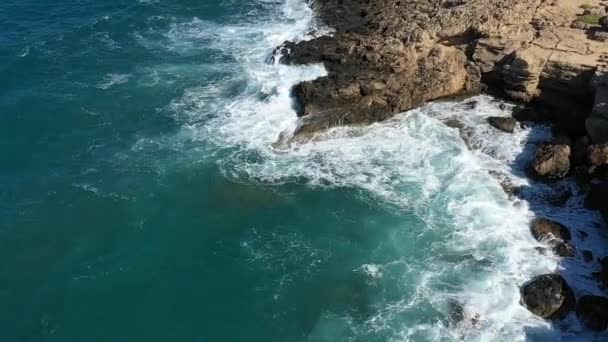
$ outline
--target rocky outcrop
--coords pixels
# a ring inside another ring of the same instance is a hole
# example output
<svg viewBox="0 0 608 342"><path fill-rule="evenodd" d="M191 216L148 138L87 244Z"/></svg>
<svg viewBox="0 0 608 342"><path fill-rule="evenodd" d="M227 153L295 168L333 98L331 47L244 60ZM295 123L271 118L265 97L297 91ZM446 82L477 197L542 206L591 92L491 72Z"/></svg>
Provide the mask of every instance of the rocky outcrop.
<svg viewBox="0 0 608 342"><path fill-rule="evenodd" d="M556 240L567 241L571 240L571 235L569 229L563 225L557 222L544 218L540 218L533 221L531 225L531 230L532 234L536 240L541 241L548 241L558 239Z"/></svg>
<svg viewBox="0 0 608 342"><path fill-rule="evenodd" d="M588 38L587 26L570 26L584 10L566 0L470 0L464 1L442 0L389 0L367 1L319 0L314 3L319 19L335 29L335 34L298 43L288 42L279 47L284 53L283 62L291 64L324 63L328 76L296 85L293 91L302 121L295 135L308 136L335 125L366 124L383 120L396 113L408 110L438 98L479 92L487 85L494 91L513 99L526 102L541 101L553 104L552 116L562 121L564 127L576 129L584 134L584 117L590 104L596 88L591 82L604 53L608 54L608 46Z"/></svg>
<svg viewBox="0 0 608 342"><path fill-rule="evenodd" d="M517 121L515 118L511 117L489 117L487 120L490 125L504 132L508 133L512 133L514 132Z"/></svg>
<svg viewBox="0 0 608 342"><path fill-rule="evenodd" d="M534 160L531 167L536 176L547 178L562 178L567 175L570 169L570 158L571 150L569 145L565 144L548 144L541 146L537 149Z"/></svg>
<svg viewBox="0 0 608 342"><path fill-rule="evenodd" d="M540 317L548 319L563 319L568 313L574 309L576 303L574 294L569 286L561 276L556 274L545 274L534 278L522 286L521 291L521 300L523 305L531 312Z"/></svg>
<svg viewBox="0 0 608 342"><path fill-rule="evenodd" d="M531 230L532 234L536 240L546 243L551 246L555 254L562 257L573 257L575 254L575 248L567 242L571 240L571 235L569 229L557 222L544 218L540 218L533 221L531 225Z"/></svg>
<svg viewBox="0 0 608 342"><path fill-rule="evenodd" d="M608 328L608 298L596 296L587 295L580 298L576 307L576 313L580 320L589 328L593 330L600 331L604 330Z"/></svg>

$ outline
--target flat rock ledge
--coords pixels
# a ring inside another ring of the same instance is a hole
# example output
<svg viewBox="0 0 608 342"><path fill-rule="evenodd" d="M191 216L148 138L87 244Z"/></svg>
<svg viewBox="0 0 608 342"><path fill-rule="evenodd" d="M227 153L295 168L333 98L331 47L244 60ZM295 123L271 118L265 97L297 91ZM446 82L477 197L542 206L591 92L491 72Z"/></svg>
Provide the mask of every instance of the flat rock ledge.
<svg viewBox="0 0 608 342"><path fill-rule="evenodd" d="M393 115L422 105L428 101L440 98L475 94L486 89L514 100L551 104L551 114L566 126L589 131L592 139L598 142L608 142L608 83L603 75L608 55L608 44L594 39L597 34L608 30L603 26L605 4L597 0L584 1L574 0L427 0L423 1L405 0L317 0L312 3L320 20L335 30L335 34L297 43L286 42L278 48L283 51L283 62L291 64L324 63L328 76L298 84L293 90L302 120L294 135L304 138L337 125L367 124L383 120ZM584 16L590 5L602 13ZM602 18L589 24L589 18ZM594 114L584 121L591 109Z"/></svg>

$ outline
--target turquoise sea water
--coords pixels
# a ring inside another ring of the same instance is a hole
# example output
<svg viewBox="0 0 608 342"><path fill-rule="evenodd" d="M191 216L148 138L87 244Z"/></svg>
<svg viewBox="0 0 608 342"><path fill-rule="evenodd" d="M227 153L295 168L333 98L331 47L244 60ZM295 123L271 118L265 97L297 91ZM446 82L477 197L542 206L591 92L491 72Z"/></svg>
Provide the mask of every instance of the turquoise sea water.
<svg viewBox="0 0 608 342"><path fill-rule="evenodd" d="M524 184L512 169L531 132L522 129L513 136L493 135L483 123L485 115L507 115L492 98L478 97L476 105L448 103L435 104L366 128L337 128L310 142L286 146L273 145L281 134L288 136L298 123L288 92L293 83L325 75L322 65L288 67L270 63L273 48L288 39L299 40L332 31L315 24L310 8L300 0L253 1L169 0L48 1L8 0L0 6L0 341L480 341L555 340L561 334L519 306L518 286L532 275L554 269L556 260L538 255L526 226L531 215L526 203L513 204L488 171L497 170ZM456 121L465 129L460 131L447 123Z"/></svg>

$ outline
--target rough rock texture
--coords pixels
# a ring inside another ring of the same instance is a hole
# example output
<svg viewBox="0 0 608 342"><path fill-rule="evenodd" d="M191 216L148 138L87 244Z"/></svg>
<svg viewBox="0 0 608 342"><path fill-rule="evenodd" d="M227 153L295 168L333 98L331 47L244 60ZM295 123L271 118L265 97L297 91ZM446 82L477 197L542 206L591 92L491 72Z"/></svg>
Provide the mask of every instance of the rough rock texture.
<svg viewBox="0 0 608 342"><path fill-rule="evenodd" d="M538 148L536 152L534 160L532 164L532 170L534 174L540 177L551 178L562 178L569 172L570 166L570 158L571 150L569 145L565 144L548 144Z"/></svg>
<svg viewBox="0 0 608 342"><path fill-rule="evenodd" d="M598 166L608 164L608 144L602 144L600 145L593 145L588 148L588 159L589 163L593 166Z"/></svg>
<svg viewBox="0 0 608 342"><path fill-rule="evenodd" d="M557 222L544 218L540 218L533 221L531 225L531 230L532 234L536 240L541 241L548 241L556 239L564 241L568 241L571 239L571 235L569 229L561 224Z"/></svg>
<svg viewBox="0 0 608 342"><path fill-rule="evenodd" d="M571 289L566 282L560 275L554 274L545 274L534 278L522 286L521 291L521 301L524 306L533 313L543 318L550 319L559 319L563 318L574 308L576 303L574 295Z"/></svg>
<svg viewBox="0 0 608 342"><path fill-rule="evenodd" d="M587 295L580 298L576 307L576 314L585 325L589 328L598 331L605 330L608 326L608 298L596 296Z"/></svg>
<svg viewBox="0 0 608 342"><path fill-rule="evenodd" d="M284 53L283 63L297 64L322 62L328 70L328 76L297 85L293 92L299 104L299 114L304 117L296 134L307 136L335 125L365 124L386 119L395 113L404 111L438 98L479 92L487 83L492 90L521 101L544 101L553 104L556 109L552 115L559 117L566 127L584 121L585 110L579 109L594 98L595 86L590 83L605 53L608 57L608 45L589 39L588 26L572 25L583 11L580 0L434 0L317 0L313 4L321 21L336 30L334 34L299 43L287 42L280 47ZM572 103L577 103L578 110L571 110ZM598 0L591 0L584 3L599 4ZM584 133L585 127L579 124L578 129Z"/></svg>
<svg viewBox="0 0 608 342"><path fill-rule="evenodd" d="M489 124L498 129L504 132L510 133L514 132L517 121L515 118L511 117L490 117L487 119Z"/></svg>
<svg viewBox="0 0 608 342"><path fill-rule="evenodd" d="M571 240L571 234L568 228L557 222L544 218L538 218L531 223L531 232L535 239L546 243L550 246L555 254L562 257L575 257L575 248L567 242Z"/></svg>

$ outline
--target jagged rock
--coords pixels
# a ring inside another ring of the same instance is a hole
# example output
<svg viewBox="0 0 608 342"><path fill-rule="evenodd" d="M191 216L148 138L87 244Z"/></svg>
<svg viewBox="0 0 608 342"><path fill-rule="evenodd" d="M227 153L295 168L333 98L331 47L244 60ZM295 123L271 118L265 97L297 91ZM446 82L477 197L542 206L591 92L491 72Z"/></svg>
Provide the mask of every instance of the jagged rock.
<svg viewBox="0 0 608 342"><path fill-rule="evenodd" d="M589 295L587 295L580 298L576 306L576 313L580 320L589 328L596 331L601 331L608 328L608 298Z"/></svg>
<svg viewBox="0 0 608 342"><path fill-rule="evenodd" d="M608 164L608 144L600 144L598 145L593 145L588 148L588 159L589 163L593 166L598 166Z"/></svg>
<svg viewBox="0 0 608 342"><path fill-rule="evenodd" d="M599 21L599 24L605 28L608 28L608 16L606 16L602 17Z"/></svg>
<svg viewBox="0 0 608 342"><path fill-rule="evenodd" d="M546 274L535 277L521 287L521 302L527 309L536 315L548 319L562 319L574 308L576 303L574 294L569 286L563 278L557 274Z"/></svg>
<svg viewBox="0 0 608 342"><path fill-rule="evenodd" d="M562 178L569 172L570 166L570 156L571 150L569 146L565 144L548 144L538 148L535 155L532 165L532 169L536 176L551 178Z"/></svg>
<svg viewBox="0 0 608 342"><path fill-rule="evenodd" d="M406 1L397 0L367 1L319 0L315 3L319 19L335 29L335 34L297 43L287 42L279 49L287 54L281 61L291 64L324 63L328 76L300 84L293 89L302 118L296 136L307 136L336 125L365 124L383 120L397 113L417 107L431 100L449 96L478 93L485 85L513 99L551 104L567 113L566 104L578 109L589 105L594 91L590 85L593 74L608 48L605 44L591 41L582 30L568 28L579 11L577 7L558 2L553 6L545 0L440 0ZM585 133L583 115L573 112L569 114L556 113L563 127L575 127Z"/></svg>
<svg viewBox="0 0 608 342"><path fill-rule="evenodd" d="M583 250L585 251L582 251L583 260L587 263L589 263L593 261L593 254L592 252L588 250Z"/></svg>
<svg viewBox="0 0 608 342"><path fill-rule="evenodd" d="M549 241L557 239L563 241L571 241L571 234L568 228L561 224L557 222L544 218L538 218L532 222L531 226L531 230L532 234L536 240L541 241Z"/></svg>
<svg viewBox="0 0 608 342"><path fill-rule="evenodd" d="M575 247L570 244L562 242L558 242L553 246L553 250L554 254L561 257L565 257L570 258L575 256Z"/></svg>
<svg viewBox="0 0 608 342"><path fill-rule="evenodd" d="M516 125L517 121L515 118L511 117L489 117L487 120L490 125L504 132L509 133L513 133Z"/></svg>

